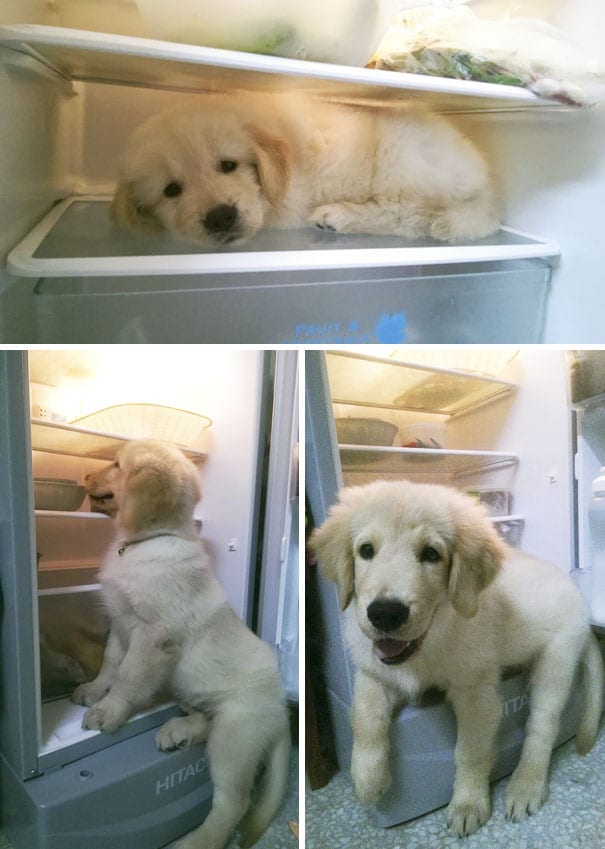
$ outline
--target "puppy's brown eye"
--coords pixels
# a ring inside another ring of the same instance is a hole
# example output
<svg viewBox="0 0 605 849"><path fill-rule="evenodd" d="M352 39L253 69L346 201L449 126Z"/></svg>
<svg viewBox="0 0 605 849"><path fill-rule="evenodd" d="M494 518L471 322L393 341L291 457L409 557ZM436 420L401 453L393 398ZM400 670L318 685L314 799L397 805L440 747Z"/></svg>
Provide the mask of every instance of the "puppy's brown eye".
<svg viewBox="0 0 605 849"><path fill-rule="evenodd" d="M176 197L182 193L182 185L177 182L170 182L165 186L164 191L164 195L167 197Z"/></svg>
<svg viewBox="0 0 605 849"><path fill-rule="evenodd" d="M238 166L238 162L231 160L221 160L219 164L220 171L223 173L230 173L236 170Z"/></svg>
<svg viewBox="0 0 605 849"><path fill-rule="evenodd" d="M373 545L369 543L365 543L360 546L359 551L359 555L364 559L369 560L373 558L375 553Z"/></svg>
<svg viewBox="0 0 605 849"><path fill-rule="evenodd" d="M430 546L425 546L422 551L420 559L424 562L436 563L442 560L441 554L434 548Z"/></svg>
<svg viewBox="0 0 605 849"><path fill-rule="evenodd" d="M120 469L118 468L120 468L118 460L113 463L113 467Z"/></svg>

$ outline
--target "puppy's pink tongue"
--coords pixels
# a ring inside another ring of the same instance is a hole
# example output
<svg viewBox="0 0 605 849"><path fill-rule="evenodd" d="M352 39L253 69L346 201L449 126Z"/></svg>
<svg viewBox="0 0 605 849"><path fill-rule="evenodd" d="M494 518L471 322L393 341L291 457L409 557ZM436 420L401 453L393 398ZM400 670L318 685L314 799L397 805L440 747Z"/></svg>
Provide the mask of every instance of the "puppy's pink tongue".
<svg viewBox="0 0 605 849"><path fill-rule="evenodd" d="M409 642L388 638L375 641L373 645L374 654L381 660L395 657L399 655L409 646Z"/></svg>

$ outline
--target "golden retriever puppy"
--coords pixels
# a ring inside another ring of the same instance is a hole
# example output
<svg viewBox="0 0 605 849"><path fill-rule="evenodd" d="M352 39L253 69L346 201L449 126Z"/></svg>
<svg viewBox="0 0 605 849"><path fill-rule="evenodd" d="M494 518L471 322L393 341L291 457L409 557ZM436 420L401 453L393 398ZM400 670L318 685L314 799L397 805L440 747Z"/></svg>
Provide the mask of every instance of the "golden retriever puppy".
<svg viewBox="0 0 605 849"><path fill-rule="evenodd" d="M494 756L494 741L502 713L500 678L503 667L530 666L531 711L520 761L507 787L506 816L515 822L537 811L546 800L549 762L560 720L578 664L582 666L585 704L576 739L577 750L585 754L595 742L603 701L603 666L598 644L591 632L582 600L571 580L556 567L508 548L498 537L482 508L462 493L437 485L378 481L368 485L344 489L325 522L313 535L312 544L324 574L338 585L341 606L346 612L346 634L357 669L352 716L353 731L352 776L358 797L364 802L375 802L389 786L389 727L395 707L414 700L430 686L444 689L457 717L456 773L452 799L447 812L448 825L460 836L470 834L490 818L489 778Z"/></svg>
<svg viewBox="0 0 605 849"><path fill-rule="evenodd" d="M289 229L312 225L341 233L396 234L411 238L431 237L452 242L485 236L497 229L501 221L486 161L473 144L446 120L411 102L382 110L331 104L296 95L239 93L204 96L196 105L181 105L149 119L132 134L121 162L119 181L112 205L113 219L124 229L150 231L166 230L187 240L214 245L243 242L263 228Z"/></svg>
<svg viewBox="0 0 605 849"><path fill-rule="evenodd" d="M135 712L149 706L158 694L169 689L188 715L168 720L158 731L156 741L160 750L171 750L206 740L214 792L212 808L203 825L175 844L178 849L221 849L241 820L242 846L251 846L264 831L280 806L287 780L289 749L289 726L274 652L244 625L229 606L223 590L211 572L209 560L193 526L193 510L200 497L197 470L176 447L152 440L128 442L118 453L114 463L87 478L88 489L95 496L113 494L117 509L117 535L100 568L100 578L111 627L101 670L95 680L77 687L72 701L90 707L83 719L83 728L112 733ZM266 768L253 794L255 778L262 765Z"/></svg>

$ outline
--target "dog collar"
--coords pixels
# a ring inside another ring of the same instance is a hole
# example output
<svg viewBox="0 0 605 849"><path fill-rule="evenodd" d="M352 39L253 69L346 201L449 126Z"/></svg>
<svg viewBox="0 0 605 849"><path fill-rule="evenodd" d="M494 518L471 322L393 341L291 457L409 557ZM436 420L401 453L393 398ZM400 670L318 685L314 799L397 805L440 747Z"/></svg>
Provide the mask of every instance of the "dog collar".
<svg viewBox="0 0 605 849"><path fill-rule="evenodd" d="M118 554L121 556L128 548L138 544L150 540L162 537L176 537L180 535L174 533L164 532L140 539L131 540L122 542L118 550Z"/></svg>

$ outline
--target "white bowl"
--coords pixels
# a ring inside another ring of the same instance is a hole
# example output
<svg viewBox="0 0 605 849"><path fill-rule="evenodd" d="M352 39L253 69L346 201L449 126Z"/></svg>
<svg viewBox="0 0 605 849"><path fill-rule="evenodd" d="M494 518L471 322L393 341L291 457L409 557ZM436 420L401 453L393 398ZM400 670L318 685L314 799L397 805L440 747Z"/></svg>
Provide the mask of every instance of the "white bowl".
<svg viewBox="0 0 605 849"><path fill-rule="evenodd" d="M415 447L429 449L442 449L445 445L445 427L444 423L430 422L418 422L400 427L397 441L404 447Z"/></svg>
<svg viewBox="0 0 605 849"><path fill-rule="evenodd" d="M364 65L369 61L397 11L397 3L390 0L310 0L218 0L144 0L137 0L140 13L150 32L156 38L209 47L348 65Z"/></svg>

